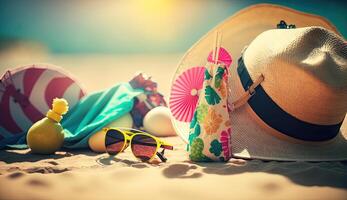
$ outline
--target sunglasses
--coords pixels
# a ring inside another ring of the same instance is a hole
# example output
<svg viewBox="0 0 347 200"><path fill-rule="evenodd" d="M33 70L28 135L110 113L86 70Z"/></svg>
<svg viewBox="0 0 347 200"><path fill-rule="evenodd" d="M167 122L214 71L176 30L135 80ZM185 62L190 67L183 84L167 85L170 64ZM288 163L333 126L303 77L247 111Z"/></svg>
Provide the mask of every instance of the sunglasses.
<svg viewBox="0 0 347 200"><path fill-rule="evenodd" d="M104 130L106 131L105 142L106 152L111 155L116 155L125 150L130 145L132 152L134 156L143 162L149 162L153 160L156 155L162 162L166 162L167 159L164 154L165 149L173 150L173 146L145 132L138 130L134 129L122 128L105 128ZM161 152L157 152L160 148L164 149Z"/></svg>

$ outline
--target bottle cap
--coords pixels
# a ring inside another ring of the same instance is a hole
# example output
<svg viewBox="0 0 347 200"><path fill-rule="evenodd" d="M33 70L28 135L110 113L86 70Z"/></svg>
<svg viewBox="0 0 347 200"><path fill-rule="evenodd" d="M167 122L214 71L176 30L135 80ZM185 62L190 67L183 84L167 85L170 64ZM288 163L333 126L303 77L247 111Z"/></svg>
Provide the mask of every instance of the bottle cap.
<svg viewBox="0 0 347 200"><path fill-rule="evenodd" d="M56 98L54 100L53 98L52 108L47 112L46 117L47 117L57 122L60 122L63 117L61 116L67 113L69 106L68 108L68 103L65 99L61 98L62 99Z"/></svg>

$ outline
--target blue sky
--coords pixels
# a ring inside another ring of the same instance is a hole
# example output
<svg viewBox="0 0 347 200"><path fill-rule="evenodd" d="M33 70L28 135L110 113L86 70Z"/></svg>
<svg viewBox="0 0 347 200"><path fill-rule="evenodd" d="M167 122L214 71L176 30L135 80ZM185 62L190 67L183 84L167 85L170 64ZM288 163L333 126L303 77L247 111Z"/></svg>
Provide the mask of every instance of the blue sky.
<svg viewBox="0 0 347 200"><path fill-rule="evenodd" d="M109 53L114 54L149 53L167 53L184 52L202 36L219 23L234 13L243 8L256 3L274 3L283 5L306 12L322 15L334 23L346 39L347 29L346 1L337 1L331 0L327 1L305 0L300 1L282 0L263 1L253 0L214 0L209 1L205 0L116 0L102 1L80 0L62 0L58 1L40 0L0 0L0 43L9 39L16 39L36 41L46 45L52 53Z"/></svg>

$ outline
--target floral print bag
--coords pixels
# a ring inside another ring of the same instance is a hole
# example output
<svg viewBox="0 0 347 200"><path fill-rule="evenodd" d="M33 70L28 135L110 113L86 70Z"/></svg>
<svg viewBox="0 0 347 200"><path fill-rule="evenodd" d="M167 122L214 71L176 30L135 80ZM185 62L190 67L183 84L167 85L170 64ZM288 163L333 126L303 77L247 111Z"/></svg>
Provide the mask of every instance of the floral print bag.
<svg viewBox="0 0 347 200"><path fill-rule="evenodd" d="M228 71L224 64L214 64L210 63L205 70L205 74L203 86L200 92L198 104L191 122L190 127L188 150L189 150L189 156L192 161L202 162L213 161L228 161L231 156L231 124L229 114L229 110L227 102L228 90L227 91Z"/></svg>

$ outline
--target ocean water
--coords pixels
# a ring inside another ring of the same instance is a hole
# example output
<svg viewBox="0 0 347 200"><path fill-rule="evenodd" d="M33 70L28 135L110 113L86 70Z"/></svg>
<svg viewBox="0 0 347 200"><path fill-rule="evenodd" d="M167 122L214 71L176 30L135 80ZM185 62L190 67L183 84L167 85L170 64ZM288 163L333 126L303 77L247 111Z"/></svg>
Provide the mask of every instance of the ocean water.
<svg viewBox="0 0 347 200"><path fill-rule="evenodd" d="M184 52L202 36L212 28L225 19L241 9L257 3L272 3L323 16L332 22L346 39L347 33L347 16L346 11L347 1L339 0L322 1L314 0L269 0L265 1L253 0L174 0L124 0L106 1L76 0L70 1L64 0L56 1L34 0L0 0L0 49L14 41L31 41L42 44L52 53L62 53L66 54L79 53L135 54L154 53L171 53Z"/></svg>

